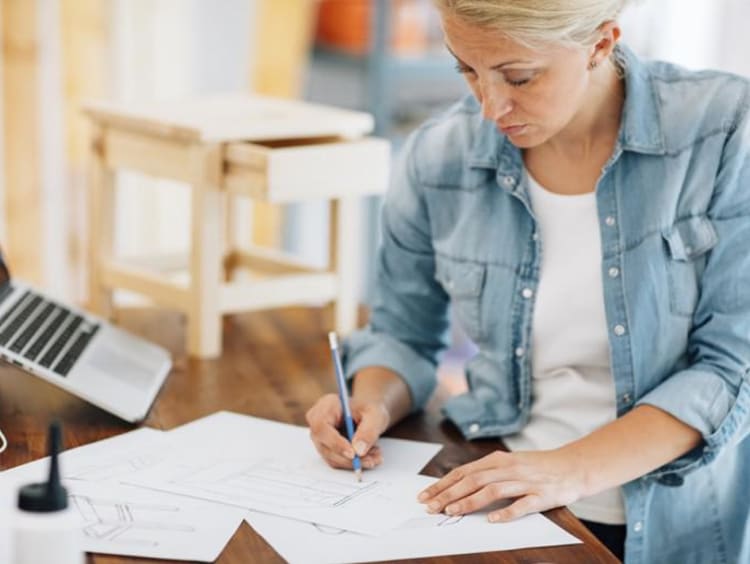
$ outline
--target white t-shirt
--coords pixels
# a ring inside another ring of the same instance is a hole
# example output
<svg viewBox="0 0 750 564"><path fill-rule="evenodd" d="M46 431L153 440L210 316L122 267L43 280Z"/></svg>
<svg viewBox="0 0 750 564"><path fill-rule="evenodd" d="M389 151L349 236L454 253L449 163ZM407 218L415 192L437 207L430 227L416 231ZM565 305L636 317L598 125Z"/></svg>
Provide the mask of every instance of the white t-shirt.
<svg viewBox="0 0 750 564"><path fill-rule="evenodd" d="M542 252L540 276L533 316L531 357L532 377L532 403L529 423L519 433L503 438L510 450L530 450L553 449L582 437L616 418L616 393L610 366L607 324L605 315L601 265L601 243L595 193L561 195L547 191L526 172L532 206L537 219ZM573 503L569 508L579 518L606 524L625 524L624 502L620 488L615 488Z"/></svg>

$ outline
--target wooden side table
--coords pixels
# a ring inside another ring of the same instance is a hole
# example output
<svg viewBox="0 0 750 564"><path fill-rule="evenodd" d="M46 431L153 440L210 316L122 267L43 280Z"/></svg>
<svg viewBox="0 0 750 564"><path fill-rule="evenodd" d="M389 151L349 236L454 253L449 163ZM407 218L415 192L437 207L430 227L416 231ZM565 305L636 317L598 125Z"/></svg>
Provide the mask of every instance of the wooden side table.
<svg viewBox="0 0 750 564"><path fill-rule="evenodd" d="M221 353L221 315L293 304L334 302L334 326L343 335L355 328L358 302L361 196L384 192L389 172L390 147L386 140L366 137L373 127L371 115L293 101L237 95L138 106L108 103L90 103L83 109L92 122L89 223L89 296L94 311L111 318L113 289L124 289L146 296L157 304L183 312L188 318L187 351L197 357L214 357ZM183 264L189 273L188 282L175 282L160 266L171 266L155 257L126 261L115 256L115 170L128 169L154 176L181 181L191 185L190 251ZM279 250L266 248L240 249L233 243L230 207L236 196L278 203L325 200L330 204L329 263L326 269L316 269ZM265 276L261 280L233 281L231 272L242 267Z"/></svg>

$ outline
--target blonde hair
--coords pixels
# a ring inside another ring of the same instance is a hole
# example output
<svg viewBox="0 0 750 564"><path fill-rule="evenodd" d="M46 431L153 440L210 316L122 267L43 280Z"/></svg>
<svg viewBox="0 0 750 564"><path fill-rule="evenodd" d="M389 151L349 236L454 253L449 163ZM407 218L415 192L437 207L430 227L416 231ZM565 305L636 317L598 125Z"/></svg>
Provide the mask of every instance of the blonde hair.
<svg viewBox="0 0 750 564"><path fill-rule="evenodd" d="M490 29L497 29L512 39L534 49L541 44L557 43L573 46L587 46L595 39L598 28L607 21L615 20L631 0L432 0L438 9L445 14L455 15L467 23Z"/></svg>

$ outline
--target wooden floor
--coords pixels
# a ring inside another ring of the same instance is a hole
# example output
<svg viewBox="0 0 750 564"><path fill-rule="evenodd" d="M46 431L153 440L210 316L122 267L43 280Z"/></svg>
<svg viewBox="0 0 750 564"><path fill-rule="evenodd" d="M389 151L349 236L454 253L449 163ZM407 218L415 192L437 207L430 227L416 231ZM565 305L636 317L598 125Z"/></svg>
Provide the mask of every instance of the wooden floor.
<svg viewBox="0 0 750 564"><path fill-rule="evenodd" d="M144 425L166 430L219 410L227 410L304 426L304 413L321 394L335 391L335 383L325 334L331 325L330 309L291 308L224 318L224 352L220 359L208 361L188 359L184 351L185 322L180 315L161 311L145 310L120 312L118 321L125 327L168 348L175 359L174 367ZM65 448L82 445L130 430L134 427L14 367L4 366L0 370L0 426L11 441L8 450L0 456L0 469L6 469L45 456L45 425L55 416L63 423ZM389 436L439 442L445 447L425 469L426 474L440 476L456 466L484 455L499 447L499 442L491 440L465 442L452 425L441 420L438 407L454 389L442 384L426 413L412 416L394 428ZM464 563L555 562L577 564L618 562L565 508L546 513L556 522L584 541L582 545L426 559L415 562ZM284 562L271 547L244 522L219 559L222 564ZM156 562L152 560L94 555L89 555L89 563ZM227 445L228 448L262 448L262 445Z"/></svg>

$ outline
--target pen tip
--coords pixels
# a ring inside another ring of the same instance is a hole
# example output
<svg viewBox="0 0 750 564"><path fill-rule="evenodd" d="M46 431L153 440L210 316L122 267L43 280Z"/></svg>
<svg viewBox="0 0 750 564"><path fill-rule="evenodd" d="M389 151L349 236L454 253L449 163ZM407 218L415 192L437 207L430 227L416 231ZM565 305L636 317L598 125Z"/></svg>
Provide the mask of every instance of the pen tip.
<svg viewBox="0 0 750 564"><path fill-rule="evenodd" d="M358 482L361 482L362 480L362 470L360 469L356 469L358 470L355 470L356 477Z"/></svg>

